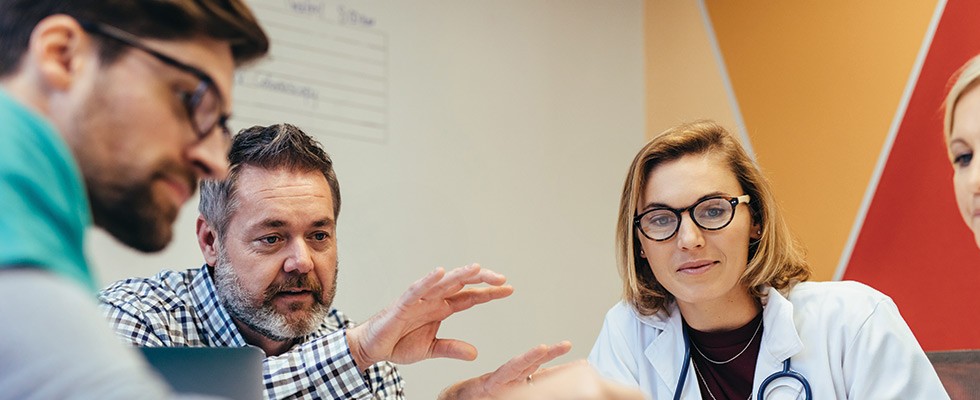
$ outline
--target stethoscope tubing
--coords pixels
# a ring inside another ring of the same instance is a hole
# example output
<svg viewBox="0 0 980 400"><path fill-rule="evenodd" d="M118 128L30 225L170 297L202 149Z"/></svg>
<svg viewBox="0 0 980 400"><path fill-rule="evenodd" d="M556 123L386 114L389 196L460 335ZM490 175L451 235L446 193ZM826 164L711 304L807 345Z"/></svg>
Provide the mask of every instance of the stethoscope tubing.
<svg viewBox="0 0 980 400"><path fill-rule="evenodd" d="M802 384L805 394L804 398L807 400L812 400L812 392L811 387L807 379L801 374L791 369L791 363L788 357L783 363L783 369L768 376L760 385L757 396L757 400L764 400L765 390L771 382L781 378L788 378L797 380ZM690 336L684 331L684 340L685 346L684 359L677 384L674 393L673 400L679 400L681 396L689 369L691 361L690 345Z"/></svg>

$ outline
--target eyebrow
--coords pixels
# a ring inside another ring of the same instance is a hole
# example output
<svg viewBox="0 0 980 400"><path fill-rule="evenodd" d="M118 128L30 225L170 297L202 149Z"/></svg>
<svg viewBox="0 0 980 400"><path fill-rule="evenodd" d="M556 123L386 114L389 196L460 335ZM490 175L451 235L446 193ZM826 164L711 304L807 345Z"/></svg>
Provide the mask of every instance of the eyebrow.
<svg viewBox="0 0 980 400"><path fill-rule="evenodd" d="M317 220L312 223L312 226L315 227L319 228L330 227L334 226L334 222L332 219L328 218L324 218L324 219Z"/></svg>
<svg viewBox="0 0 980 400"><path fill-rule="evenodd" d="M963 145L969 147L969 145L965 139L958 137L951 137L948 143L947 148L951 148L953 145L958 143Z"/></svg>
<svg viewBox="0 0 980 400"><path fill-rule="evenodd" d="M718 191L714 191L701 196L687 207L697 203L708 198L722 196L731 196L724 192ZM655 208L661 208L676 209L664 203L659 203L653 202L649 203L641 209L641 213Z"/></svg>
<svg viewBox="0 0 980 400"><path fill-rule="evenodd" d="M276 219L266 219L253 226L260 228L281 228L287 226L287 224L285 221ZM334 221L330 218L324 218L313 221L310 225L313 227L320 228L330 227L334 226Z"/></svg>

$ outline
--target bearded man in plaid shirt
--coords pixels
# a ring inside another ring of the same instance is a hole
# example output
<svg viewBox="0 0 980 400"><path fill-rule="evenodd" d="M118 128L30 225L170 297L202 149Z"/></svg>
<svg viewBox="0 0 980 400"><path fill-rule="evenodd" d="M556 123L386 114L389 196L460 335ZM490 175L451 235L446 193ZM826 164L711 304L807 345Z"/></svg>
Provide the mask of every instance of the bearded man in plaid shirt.
<svg viewBox="0 0 980 400"><path fill-rule="evenodd" d="M437 357L473 360L477 349L464 341L435 339L440 322L456 312L512 294L513 288L504 284L505 277L475 264L447 272L439 269L418 280L396 302L361 325L355 325L331 305L336 289L337 264L336 223L340 206L339 185L330 159L317 142L295 126L286 124L246 129L235 136L230 155L231 170L226 181L202 181L197 237L206 265L185 271L164 271L153 277L129 279L115 283L99 294L100 306L118 334L133 345L157 347L216 347L257 346L265 352L264 381L267 399L403 399L403 383L393 363L406 364ZM568 351L570 346L567 342L552 346L540 346L515 358L494 372L452 385L442 396L450 398L484 398L521 383L542 364Z"/></svg>

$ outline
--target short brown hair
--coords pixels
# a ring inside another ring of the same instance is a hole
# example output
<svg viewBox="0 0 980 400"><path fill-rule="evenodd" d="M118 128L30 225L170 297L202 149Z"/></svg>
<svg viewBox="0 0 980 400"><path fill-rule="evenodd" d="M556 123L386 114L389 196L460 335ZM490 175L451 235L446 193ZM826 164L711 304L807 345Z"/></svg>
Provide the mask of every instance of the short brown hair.
<svg viewBox="0 0 980 400"><path fill-rule="evenodd" d="M201 36L229 42L236 65L241 65L262 56L268 51L269 39L248 7L242 0L102 0L98 1L80 0L0 0L0 77L14 73L19 66L35 26L46 17L58 14L68 15L79 21L108 24L140 37L167 40L188 39ZM122 51L122 45L109 41L102 41L100 52L104 62L108 64L115 60Z"/></svg>
<svg viewBox="0 0 980 400"><path fill-rule="evenodd" d="M255 126L243 130L235 135L229 156L230 170L226 179L221 181L203 179L200 184L201 190L199 209L202 216L217 233L220 238L224 236L228 223L238 207L235 195L239 176L243 167L250 166L262 168L267 170L282 169L294 171L319 171L324 175L331 190L334 209L334 219L338 219L341 203L340 189L330 156L324 151L318 141L292 124L278 124L269 126Z"/></svg>
<svg viewBox="0 0 980 400"><path fill-rule="evenodd" d="M770 184L736 139L722 127L711 121L696 121L671 128L649 141L634 158L627 175L622 194L617 226L617 253L619 270L624 286L624 300L642 315L651 315L663 310L674 298L656 279L647 260L639 256L640 246L638 234L633 224L640 196L651 172L659 165L689 155L713 154L721 158L733 172L745 194L751 195L750 208L753 221L762 227L761 238L749 244L749 260L740 280L754 297L765 296L765 287L770 286L780 290L788 290L794 283L807 280L811 273L802 247L793 237L775 201Z"/></svg>

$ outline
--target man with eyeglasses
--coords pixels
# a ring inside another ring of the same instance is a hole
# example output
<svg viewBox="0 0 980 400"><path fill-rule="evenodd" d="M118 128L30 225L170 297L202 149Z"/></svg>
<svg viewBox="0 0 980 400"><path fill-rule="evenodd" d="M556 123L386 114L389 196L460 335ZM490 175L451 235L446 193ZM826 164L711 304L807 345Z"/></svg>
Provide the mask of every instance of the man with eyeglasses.
<svg viewBox="0 0 980 400"><path fill-rule="evenodd" d="M172 225L181 206L192 196L199 178L222 179L227 175L230 135L225 124L231 111L231 85L234 68L266 54L269 40L246 5L239 0L126 0L104 1L0 0L0 142L0 291L0 399L140 398L153 399L172 397L170 389L151 372L137 353L117 340L99 312L94 299L95 281L82 249L86 229L94 223L125 244L143 252L159 251L171 241ZM366 343L383 354L412 334L406 327L428 323L409 311L415 298L404 296ZM492 287L504 282L476 268L463 273L433 274L411 289L418 291L490 281ZM524 372L519 366L535 364L540 348L521 356L501 368L510 376ZM480 377L454 386L453 390L478 392L497 383Z"/></svg>
<svg viewBox="0 0 980 400"><path fill-rule="evenodd" d="M0 205L0 355L0 398L169 398L169 389L150 372L139 356L112 335L94 300L95 281L83 254L84 231L93 222L127 245L144 252L159 251L170 242L176 213L195 191L199 178L224 179L228 173L230 90L234 68L267 53L269 41L247 6L239 1L125 1L74 2L35 0L0 0L0 139L4 144L0 149ZM354 351L371 359L391 353L416 327L436 324L458 310L421 313L411 297L405 297L356 340L341 335L329 343L328 360L316 363L325 385L344 387L345 365ZM486 282L490 287L474 291L478 303L509 294L501 276L479 268L432 275L412 288L424 294L443 288L431 301L450 300L471 284ZM445 349L411 348L416 360L437 356L471 357L448 344Z"/></svg>
<svg viewBox="0 0 980 400"><path fill-rule="evenodd" d="M240 1L92 1L0 0L0 199L0 398L169 398L169 390L146 366L138 354L117 341L105 324L93 297L96 285L82 248L86 229L94 223L130 247L146 252L161 250L172 238L172 225L181 206L190 198L200 177L223 179L228 170L226 155L230 139L224 123L231 111L230 92L234 68L264 55L270 42L247 6Z"/></svg>

